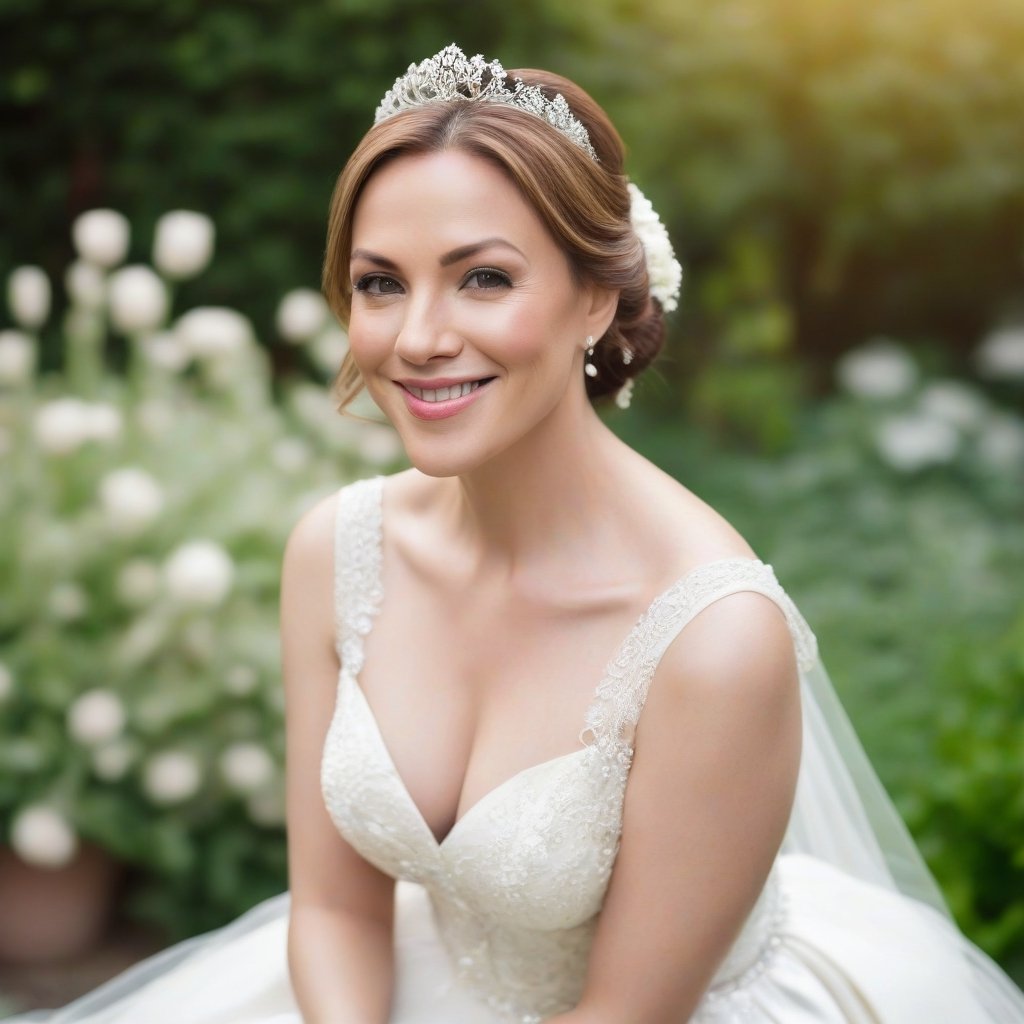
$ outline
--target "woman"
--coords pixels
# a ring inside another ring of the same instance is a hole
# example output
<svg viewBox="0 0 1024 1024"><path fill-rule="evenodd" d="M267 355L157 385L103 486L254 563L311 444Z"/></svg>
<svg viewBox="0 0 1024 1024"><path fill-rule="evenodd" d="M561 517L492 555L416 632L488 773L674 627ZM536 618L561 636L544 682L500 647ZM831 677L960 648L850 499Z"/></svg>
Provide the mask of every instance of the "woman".
<svg viewBox="0 0 1024 1024"><path fill-rule="evenodd" d="M618 440L596 416L590 400L628 396L629 383L660 347L663 310L675 303L679 272L643 198L623 178L621 142L601 109L569 81L531 70L510 81L499 66L450 47L400 77L338 181L332 205L324 277L325 294L349 329L351 350L337 382L343 406L364 386L399 431L413 469L348 486L310 510L295 527L284 555L281 614L287 711L290 889L225 929L170 950L51 1019L101 1021L288 1021L420 1024L734 1022L1006 1022L1024 1020L1024 996L952 926L938 893L834 702L810 630L767 566L717 513Z"/></svg>

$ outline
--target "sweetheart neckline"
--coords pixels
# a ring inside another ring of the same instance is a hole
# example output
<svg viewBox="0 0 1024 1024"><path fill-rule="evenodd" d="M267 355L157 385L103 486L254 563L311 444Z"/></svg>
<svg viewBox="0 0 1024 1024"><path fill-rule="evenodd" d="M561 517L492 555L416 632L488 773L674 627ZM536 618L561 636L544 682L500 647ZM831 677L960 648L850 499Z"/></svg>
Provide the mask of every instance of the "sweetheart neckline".
<svg viewBox="0 0 1024 1024"><path fill-rule="evenodd" d="M371 706L356 676L342 668L340 676L346 678L358 697L373 727L373 731L390 773L413 815L437 852L443 852L450 840L464 822L482 806L518 780L537 771L586 753L590 746L585 744L576 749L521 768L488 790L455 819L443 838L439 839L413 798L396 764Z"/></svg>
<svg viewBox="0 0 1024 1024"><path fill-rule="evenodd" d="M592 746L581 739L589 729L587 722L591 712L601 699L601 693L613 667L658 606L671 597L677 590L681 591L697 574L718 566L731 563L766 565L761 559L738 556L728 556L697 564L654 597L636 619L604 668L583 715L583 725L578 734L582 746L574 750L522 768L487 791L456 818L443 838L439 840L412 796L395 762L372 707L359 682L359 676L364 658L360 659L360 668L354 672L343 664L340 669L339 680L346 675L359 695L371 719L388 767L399 788L428 836L436 853L442 853L445 845L462 823L476 808L517 779L526 774L585 752ZM384 533L383 498L385 476L380 475L367 481L375 487L376 499L371 505L375 519L373 548L369 562L374 579L372 589L376 589L377 603L370 608L365 620L365 627L357 632L360 653L383 600L382 570ZM460 786L459 802L463 794Z"/></svg>

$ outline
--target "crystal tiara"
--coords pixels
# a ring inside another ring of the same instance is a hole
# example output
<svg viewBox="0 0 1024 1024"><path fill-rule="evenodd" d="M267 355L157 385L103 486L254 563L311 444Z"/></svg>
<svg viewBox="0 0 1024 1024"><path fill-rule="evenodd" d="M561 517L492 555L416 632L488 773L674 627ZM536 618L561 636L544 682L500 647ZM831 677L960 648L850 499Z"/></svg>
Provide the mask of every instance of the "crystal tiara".
<svg viewBox="0 0 1024 1024"><path fill-rule="evenodd" d="M597 162L597 156L585 127L572 113L568 103L560 93L550 100L539 87L528 85L518 78L506 85L507 74L498 60L486 61L478 54L468 59L458 46L451 44L419 64L411 64L405 74L399 77L380 103L375 113L374 124L378 124L394 115L429 103L462 100L475 100L500 103L515 107L543 119Z"/></svg>

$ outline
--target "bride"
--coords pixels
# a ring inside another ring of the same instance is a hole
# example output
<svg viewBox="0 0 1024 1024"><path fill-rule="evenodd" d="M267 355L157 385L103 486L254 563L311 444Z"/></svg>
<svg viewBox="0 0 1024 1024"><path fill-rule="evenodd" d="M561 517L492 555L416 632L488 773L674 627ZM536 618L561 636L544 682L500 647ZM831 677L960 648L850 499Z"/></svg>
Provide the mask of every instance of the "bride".
<svg viewBox="0 0 1024 1024"><path fill-rule="evenodd" d="M632 379L656 357L680 270L650 205L624 176L622 143L603 111L572 82L540 71L515 73L450 47L400 77L339 179L331 206L324 290L349 332L351 349L336 383L342 407L364 386L398 431L413 469L348 485L310 510L293 529L283 558L281 622L287 717L289 889L221 930L175 946L59 1012L24 1016L25 1021L329 1024L676 1024L680 1022L959 1024L1024 1022L1024 997L989 959L962 937L838 707L808 626L767 566L719 514L616 438L594 412L593 401L628 398Z"/></svg>

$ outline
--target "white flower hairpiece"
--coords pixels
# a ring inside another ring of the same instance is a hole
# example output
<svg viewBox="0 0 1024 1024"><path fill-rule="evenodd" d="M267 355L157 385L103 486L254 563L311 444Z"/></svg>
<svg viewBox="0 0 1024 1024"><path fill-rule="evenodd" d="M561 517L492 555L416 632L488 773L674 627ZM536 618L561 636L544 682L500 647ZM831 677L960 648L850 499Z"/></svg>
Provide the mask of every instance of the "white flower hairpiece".
<svg viewBox="0 0 1024 1024"><path fill-rule="evenodd" d="M675 255L667 230L654 210L652 204L634 183L629 182L627 186L631 200L630 218L634 230L639 237L644 249L652 297L657 299L665 313L677 309L683 276L683 270Z"/></svg>

